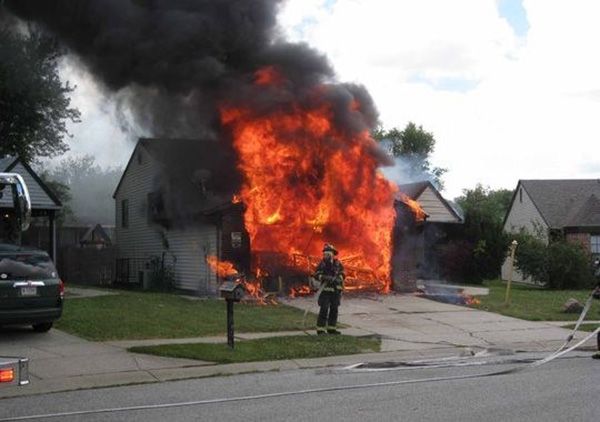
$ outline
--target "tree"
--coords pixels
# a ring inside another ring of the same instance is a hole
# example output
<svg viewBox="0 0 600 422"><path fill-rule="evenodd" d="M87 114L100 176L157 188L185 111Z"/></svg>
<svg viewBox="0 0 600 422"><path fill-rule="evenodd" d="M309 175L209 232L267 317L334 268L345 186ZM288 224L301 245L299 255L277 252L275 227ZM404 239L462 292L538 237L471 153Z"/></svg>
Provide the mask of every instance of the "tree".
<svg viewBox="0 0 600 422"><path fill-rule="evenodd" d="M62 209L58 212L56 221L59 226L63 224L67 221L71 221L73 218L73 212L71 206L72 197L69 186L53 179L51 175L47 171L43 171L38 174L42 180L48 187L58 198L62 205Z"/></svg>
<svg viewBox="0 0 600 422"><path fill-rule="evenodd" d="M69 136L66 126L67 119L78 123L80 114L77 109L70 107L70 100L68 95L74 88L67 83L63 85L58 74L58 63L61 53L57 41L34 30L24 34L3 27L0 31L0 140L0 156L9 155L19 155L25 162L30 162L39 157L53 157L69 150L64 137Z"/></svg>
<svg viewBox="0 0 600 422"><path fill-rule="evenodd" d="M74 219L82 223L89 224L97 223L106 224L114 223L114 202L112 195L122 174L122 170L118 168L102 168L97 164L92 156L87 155L78 157L64 159L52 170L48 174L48 178L69 187L71 198L69 203Z"/></svg>
<svg viewBox="0 0 600 422"><path fill-rule="evenodd" d="M480 282L485 279L498 277L508 246L508 239L503 230L503 221L512 197L512 191L504 189L494 190L477 185L475 189L469 190L465 189L462 196L454 200L462 208L464 215L464 225L454 235L454 240L444 248L445 261L451 265L454 272L450 277L465 281Z"/></svg>
<svg viewBox="0 0 600 422"><path fill-rule="evenodd" d="M439 189L443 188L442 177L447 170L439 167L432 167L428 157L433 153L435 146L435 139L432 133L425 131L422 126L416 126L413 122L409 122L406 127L402 130L395 128L386 131L382 128L376 129L372 134L373 138L382 144L390 153L394 157L402 160L407 165L408 177L413 180L418 178L425 177L432 180L436 184Z"/></svg>

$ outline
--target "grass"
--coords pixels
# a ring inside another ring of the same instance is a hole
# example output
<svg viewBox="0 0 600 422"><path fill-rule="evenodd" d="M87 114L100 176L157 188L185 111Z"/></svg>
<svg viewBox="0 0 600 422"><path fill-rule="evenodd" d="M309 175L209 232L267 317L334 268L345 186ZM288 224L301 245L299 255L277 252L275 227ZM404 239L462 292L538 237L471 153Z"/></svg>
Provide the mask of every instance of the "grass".
<svg viewBox="0 0 600 422"><path fill-rule="evenodd" d="M592 290L549 290L513 283L511 287L511 301L508 307L504 305L505 299L506 283L497 280L484 282L484 287L489 288L489 296L477 296L481 303L472 307L526 320L537 321L576 321L580 313L562 313L563 304L570 298L574 298L584 303ZM600 301L595 300L585 319L592 320L600 319Z"/></svg>
<svg viewBox="0 0 600 422"><path fill-rule="evenodd" d="M122 291L118 294L86 298L66 299L64 307L63 316L56 324L57 328L87 339L97 341L166 338L178 338L221 335L226 334L226 304L223 300L211 299L192 300L172 294ZM316 316L310 312L306 317L305 328L303 323L304 311L284 305L273 305L263 306L252 304L236 303L234 307L234 320L236 332L269 332L308 329L314 328L316 324Z"/></svg>
<svg viewBox="0 0 600 422"><path fill-rule="evenodd" d="M297 336L274 337L236 342L234 351L225 344L208 344L204 343L133 347L128 350L132 352L171 357L193 359L214 362L222 364L231 363L323 357L341 355L347 355L368 352L380 352L380 339L372 337L355 337L342 335L334 336L314 336L301 335Z"/></svg>
<svg viewBox="0 0 600 422"><path fill-rule="evenodd" d="M587 324L583 323L579 326L578 331L594 332L592 331L594 331L598 328L599 324ZM575 324L571 324L567 325L562 327L562 328L573 329L575 326Z"/></svg>

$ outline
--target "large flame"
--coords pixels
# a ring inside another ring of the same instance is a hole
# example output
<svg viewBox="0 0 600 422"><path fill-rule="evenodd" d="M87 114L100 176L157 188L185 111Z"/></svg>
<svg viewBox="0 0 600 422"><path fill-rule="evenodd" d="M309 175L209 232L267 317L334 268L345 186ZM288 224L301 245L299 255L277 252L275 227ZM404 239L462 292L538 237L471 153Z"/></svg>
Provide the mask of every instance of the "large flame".
<svg viewBox="0 0 600 422"><path fill-rule="evenodd" d="M424 211L419 203L411 198L407 195L401 192L397 192L398 198L410 209L413 214L416 221L420 222L424 221L427 217L427 213Z"/></svg>
<svg viewBox="0 0 600 422"><path fill-rule="evenodd" d="M367 131L352 135L334 124L333 108L318 91L328 89L323 85L315 91L315 100L308 106L294 102L278 110L260 114L247 106L222 105L221 122L231 131L234 146L239 156L239 168L245 179L239 195L246 206L245 225L250 237L253 258L262 252L277 253L290 257L294 256L319 257L324 242L331 242L339 249L342 262L346 261L349 276L346 285L350 288L366 288L388 291L391 284L391 236L394 219L394 187L377 171L378 164L373 153L377 145ZM282 82L282 76L269 66L257 73L255 83L273 90ZM359 113L360 104L354 99L348 106L350 112ZM316 264L315 259L306 267L307 271ZM260 266L259 261L254 259L254 266Z"/></svg>

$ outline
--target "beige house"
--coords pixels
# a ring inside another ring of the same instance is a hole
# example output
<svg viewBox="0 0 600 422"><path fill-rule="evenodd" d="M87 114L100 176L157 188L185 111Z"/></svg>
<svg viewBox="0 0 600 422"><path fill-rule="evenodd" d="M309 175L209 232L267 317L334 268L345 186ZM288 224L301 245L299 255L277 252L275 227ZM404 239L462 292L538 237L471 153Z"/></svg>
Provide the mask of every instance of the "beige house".
<svg viewBox="0 0 600 422"><path fill-rule="evenodd" d="M519 233L522 229L526 232L537 236L546 242L556 235L564 235L567 240L580 243L590 252L591 256L600 256L600 179L579 179L577 180L519 180L513 196L512 201L504 221L504 231L508 233ZM508 280L510 267L508 258L502 266L502 280ZM533 282L533 280L524 278L517 270L513 270L512 281L520 281Z"/></svg>
<svg viewBox="0 0 600 422"><path fill-rule="evenodd" d="M398 196L395 202L397 216L394 231L394 279L396 283L409 285L416 279L438 279L442 273L439 260L439 248L449 240L448 234L451 229L463 223L463 219L452 206L428 180L413 183L398 185L400 191L411 199L417 201L426 214L425 220L418 222L406 220L406 213L402 211L404 207L402 198ZM403 288L399 290L410 290L410 288Z"/></svg>

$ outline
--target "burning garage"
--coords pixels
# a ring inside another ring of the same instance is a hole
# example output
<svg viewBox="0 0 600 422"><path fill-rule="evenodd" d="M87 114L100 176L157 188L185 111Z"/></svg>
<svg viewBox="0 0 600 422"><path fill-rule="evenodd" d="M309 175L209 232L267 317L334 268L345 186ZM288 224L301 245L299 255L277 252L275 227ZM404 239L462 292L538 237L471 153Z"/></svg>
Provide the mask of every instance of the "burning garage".
<svg viewBox="0 0 600 422"><path fill-rule="evenodd" d="M307 277L320 259L320 249L325 239L334 239L344 253L341 257L346 267L348 289L386 292L390 290L413 291L420 266L432 264L425 256L424 247L437 225L461 221L429 181L401 186L402 191L376 177L372 183L381 183L394 193L384 208L371 203L379 199L377 195L355 203L351 194L336 196L342 190L334 189L335 174L326 179L330 185L316 183L314 192L297 182L301 172L294 168L293 175L280 174L275 157L270 158L274 164L260 168L259 180L244 192L244 173L230 169L229 163L237 161L235 151L223 149L214 141L142 138L137 144L115 192L118 253L117 282L149 285L157 276L168 274L176 288L211 295L216 294L220 280L237 272L245 273L248 279L264 290L295 294L307 292ZM300 159L292 160L284 170L298 166L312 168ZM311 151L299 152L298 156L308 157ZM293 186L286 185L286 180L293 180ZM426 212L416 200L423 201Z"/></svg>

